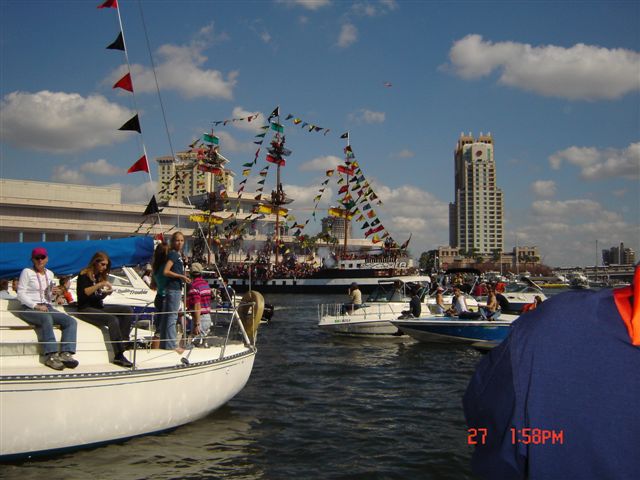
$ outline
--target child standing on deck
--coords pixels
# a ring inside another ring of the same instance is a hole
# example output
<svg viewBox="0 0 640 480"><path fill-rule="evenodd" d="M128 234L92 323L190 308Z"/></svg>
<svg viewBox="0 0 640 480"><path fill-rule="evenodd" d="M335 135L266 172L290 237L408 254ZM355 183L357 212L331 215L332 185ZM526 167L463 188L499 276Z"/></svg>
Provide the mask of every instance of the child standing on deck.
<svg viewBox="0 0 640 480"><path fill-rule="evenodd" d="M187 310L192 314L192 332L196 337L195 344L208 349L207 338L211 325L210 308L212 293L211 289L207 281L202 278L203 266L199 263L193 263L191 266L191 275L192 279L187 296Z"/></svg>

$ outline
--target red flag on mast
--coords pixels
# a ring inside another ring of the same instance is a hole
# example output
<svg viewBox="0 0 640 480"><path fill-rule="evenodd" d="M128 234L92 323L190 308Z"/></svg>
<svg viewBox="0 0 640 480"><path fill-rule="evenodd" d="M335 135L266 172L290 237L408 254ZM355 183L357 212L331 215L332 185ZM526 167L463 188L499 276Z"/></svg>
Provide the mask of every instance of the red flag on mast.
<svg viewBox="0 0 640 480"><path fill-rule="evenodd" d="M127 173L132 173L140 171L143 171L149 173L149 168L147 160L146 155L143 155L140 159L133 164L127 171Z"/></svg>
<svg viewBox="0 0 640 480"><path fill-rule="evenodd" d="M105 8L118 8L118 5L117 0L106 0L106 1L97 7L98 8L100 9Z"/></svg>
<svg viewBox="0 0 640 480"><path fill-rule="evenodd" d="M131 73L128 73L124 76L113 85L113 88L121 88L130 92L133 92L133 88L132 81L130 74Z"/></svg>

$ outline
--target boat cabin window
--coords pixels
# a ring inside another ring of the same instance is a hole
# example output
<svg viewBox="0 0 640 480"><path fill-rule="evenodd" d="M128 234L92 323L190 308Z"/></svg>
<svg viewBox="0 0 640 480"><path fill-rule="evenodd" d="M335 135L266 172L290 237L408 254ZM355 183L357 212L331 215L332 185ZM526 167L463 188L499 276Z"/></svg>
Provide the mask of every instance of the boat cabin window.
<svg viewBox="0 0 640 480"><path fill-rule="evenodd" d="M118 286L131 287L133 286L130 281L126 276L122 269L115 269L111 271L108 277L108 281L114 286Z"/></svg>

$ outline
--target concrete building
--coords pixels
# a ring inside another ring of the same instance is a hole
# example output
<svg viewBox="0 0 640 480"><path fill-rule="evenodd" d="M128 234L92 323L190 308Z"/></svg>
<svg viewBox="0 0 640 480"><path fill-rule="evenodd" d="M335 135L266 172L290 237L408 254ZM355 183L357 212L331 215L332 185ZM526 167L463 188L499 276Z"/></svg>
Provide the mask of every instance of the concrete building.
<svg viewBox="0 0 640 480"><path fill-rule="evenodd" d="M207 171L200 170L201 165L198 161L198 152L178 152L175 160L170 156L166 156L155 158L158 165L158 190L163 192L158 194L158 201L166 201L171 198L186 202L185 197L216 191L219 182L228 193L234 191L234 173L226 168L219 176ZM223 166L230 162L223 155L217 154Z"/></svg>
<svg viewBox="0 0 640 480"><path fill-rule="evenodd" d="M604 265L631 265L635 264L635 251L629 248L625 248L623 243L621 242L619 246L613 246L608 249L602 249L602 259Z"/></svg>
<svg viewBox="0 0 640 480"><path fill-rule="evenodd" d="M139 228L146 205L121 203L121 188L63 184L22 180L0 179L0 242L25 242L106 239L130 236L136 233L160 234L169 231L181 230L189 238L198 224L189 218L204 217L203 212L191 206L175 201L164 207L158 224L156 215ZM219 217L230 218L236 207L236 202L241 202L237 219L242 220L249 216L255 202L253 198L239 200L236 193L230 192L229 197L229 211L216 213ZM263 240L273 233L275 215L265 215L255 221L255 227L247 235L254 240Z"/></svg>
<svg viewBox="0 0 640 480"><path fill-rule="evenodd" d="M455 201L450 204L450 245L466 252L475 252L481 254L488 254L498 251L502 252L504 247L503 224L503 193L497 186L493 139L491 133L474 138L471 133L467 135L461 134L454 153L455 167Z"/></svg>

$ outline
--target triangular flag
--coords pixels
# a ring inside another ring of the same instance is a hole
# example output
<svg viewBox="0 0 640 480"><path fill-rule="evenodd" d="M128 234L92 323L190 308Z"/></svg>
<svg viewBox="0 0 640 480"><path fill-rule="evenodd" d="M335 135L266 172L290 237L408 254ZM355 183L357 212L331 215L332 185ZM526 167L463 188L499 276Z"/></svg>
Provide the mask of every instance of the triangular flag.
<svg viewBox="0 0 640 480"><path fill-rule="evenodd" d="M133 172L143 171L149 173L149 168L146 156L144 154L140 159L133 164L127 171L127 173L135 173Z"/></svg>
<svg viewBox="0 0 640 480"><path fill-rule="evenodd" d="M285 120L289 120L294 117L293 115L289 114L288 114L285 119Z"/></svg>
<svg viewBox="0 0 640 480"><path fill-rule="evenodd" d="M144 212L143 213L144 216L158 213L162 211L162 210L158 208L158 205L156 200L155 195L153 195Z"/></svg>
<svg viewBox="0 0 640 480"><path fill-rule="evenodd" d="M348 139L349 137L349 133L348 131L344 133L339 137L342 139Z"/></svg>
<svg viewBox="0 0 640 480"><path fill-rule="evenodd" d="M137 114L129 120L123 125L119 128L119 130L124 131L136 131L141 134L141 130L139 121L138 114Z"/></svg>
<svg viewBox="0 0 640 480"><path fill-rule="evenodd" d="M97 7L98 8L100 9L105 8L118 8L118 5L117 0L107 0L102 4Z"/></svg>
<svg viewBox="0 0 640 480"><path fill-rule="evenodd" d="M280 115L279 106L273 110L268 119L269 120L274 117L279 117Z"/></svg>
<svg viewBox="0 0 640 480"><path fill-rule="evenodd" d="M130 73L128 73L125 75L113 85L113 88L121 88L130 92L133 92L133 87L131 78Z"/></svg>
<svg viewBox="0 0 640 480"><path fill-rule="evenodd" d="M106 49L112 49L124 51L125 49L124 42L122 34L120 31L116 40L106 47Z"/></svg>

